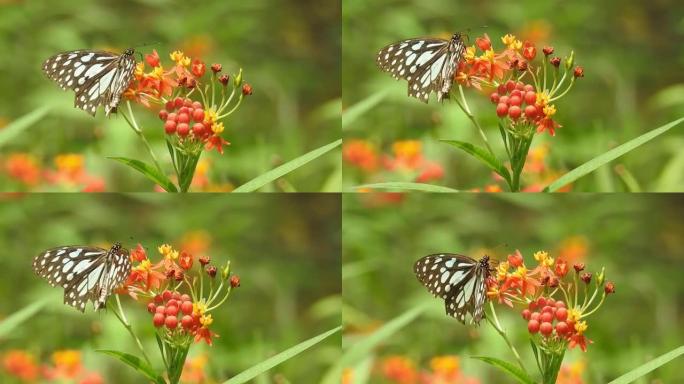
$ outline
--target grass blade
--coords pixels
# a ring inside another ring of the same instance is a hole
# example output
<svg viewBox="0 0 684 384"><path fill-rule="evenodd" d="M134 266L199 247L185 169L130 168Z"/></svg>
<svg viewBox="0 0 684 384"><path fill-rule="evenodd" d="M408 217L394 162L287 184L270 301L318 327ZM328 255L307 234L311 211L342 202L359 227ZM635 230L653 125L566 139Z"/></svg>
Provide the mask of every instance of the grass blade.
<svg viewBox="0 0 684 384"><path fill-rule="evenodd" d="M683 117L650 131L635 138L592 159L560 177L544 189L544 192L554 192L566 185L573 182L583 176L594 171L601 166L612 161L646 143L671 129L684 121Z"/></svg>
<svg viewBox="0 0 684 384"><path fill-rule="evenodd" d="M371 109L383 100L387 95L388 91L384 90L374 94L355 104L343 111L342 116L342 129L344 129L358 119L362 115Z"/></svg>
<svg viewBox="0 0 684 384"><path fill-rule="evenodd" d="M633 382L652 371L663 365L684 354L684 346L681 346L656 358L617 378L608 384L625 384Z"/></svg>
<svg viewBox="0 0 684 384"><path fill-rule="evenodd" d="M409 190L429 192L435 192L448 193L459 192L458 190L442 186L421 183L403 182L385 182L383 183L378 183L368 184L352 187L355 189L361 189L365 188L374 189L384 189L405 190Z"/></svg>
<svg viewBox="0 0 684 384"><path fill-rule="evenodd" d="M498 368L507 373L512 377L519 383L526 384L535 384L534 380L531 378L516 365L503 360L491 357L481 356L472 356L472 358L480 360L493 366Z"/></svg>
<svg viewBox="0 0 684 384"><path fill-rule="evenodd" d="M154 167L144 162L138 160L121 157L107 157L110 159L117 161L130 167L138 171L168 192L178 192L176 187L167 176L162 174Z"/></svg>
<svg viewBox="0 0 684 384"><path fill-rule="evenodd" d="M466 142L455 140L439 140L445 143L449 144L464 151L482 162L493 171L500 175L502 177L510 184L510 175L508 169L494 156L485 149Z"/></svg>
<svg viewBox="0 0 684 384"><path fill-rule="evenodd" d="M263 174L240 186L232 192L254 192L259 188L271 182L317 158L337 147L342 143L342 138L331 143L311 151L274 169Z"/></svg>
<svg viewBox="0 0 684 384"><path fill-rule="evenodd" d="M145 361L141 359L136 356L126 353L112 350L96 350L96 352L102 353L113 357L131 367L143 375L147 378L155 383L164 384L165 382L161 375L157 374Z"/></svg>
<svg viewBox="0 0 684 384"><path fill-rule="evenodd" d="M330 330L296 345L270 358L265 360L224 382L224 384L238 384L245 383L276 366L306 350L337 332L341 331L341 326Z"/></svg>
<svg viewBox="0 0 684 384"><path fill-rule="evenodd" d="M49 111L50 107L42 107L26 114L10 123L1 130L0 131L0 147L6 144L23 131L41 119Z"/></svg>
<svg viewBox="0 0 684 384"><path fill-rule="evenodd" d="M10 333L18 326L25 323L25 321L31 317L45 306L47 302L47 299L35 302L25 307L3 319L0 323L0 339L6 335Z"/></svg>

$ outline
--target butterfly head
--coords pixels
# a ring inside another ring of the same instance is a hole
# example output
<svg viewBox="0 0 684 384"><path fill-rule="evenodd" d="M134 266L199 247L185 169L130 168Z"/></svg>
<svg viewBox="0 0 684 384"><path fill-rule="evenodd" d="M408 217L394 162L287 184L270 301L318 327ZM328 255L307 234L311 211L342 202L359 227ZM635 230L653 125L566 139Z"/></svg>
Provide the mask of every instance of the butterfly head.
<svg viewBox="0 0 684 384"><path fill-rule="evenodd" d="M135 50L133 48L129 48L124 51L124 55L131 56L134 54Z"/></svg>

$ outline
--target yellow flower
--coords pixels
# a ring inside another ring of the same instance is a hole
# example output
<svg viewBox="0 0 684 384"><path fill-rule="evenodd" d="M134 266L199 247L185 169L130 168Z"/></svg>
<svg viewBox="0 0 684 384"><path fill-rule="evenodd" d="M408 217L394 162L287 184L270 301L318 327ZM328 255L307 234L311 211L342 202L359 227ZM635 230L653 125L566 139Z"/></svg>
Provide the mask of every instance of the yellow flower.
<svg viewBox="0 0 684 384"><path fill-rule="evenodd" d="M223 132L224 130L224 128L223 123L219 122L217 123L213 123L211 127L212 131L216 134L219 134Z"/></svg>
<svg viewBox="0 0 684 384"><path fill-rule="evenodd" d="M205 110L205 117L203 122L207 124L213 124L217 119L217 115L216 111L212 108Z"/></svg>
<svg viewBox="0 0 684 384"><path fill-rule="evenodd" d="M64 367L71 368L79 366L81 362L81 355L80 351L76 350L57 350L52 355L52 359L55 365L60 367Z"/></svg>
<svg viewBox="0 0 684 384"><path fill-rule="evenodd" d="M63 154L55 157L54 161L56 166L60 171L71 172L75 172L80 171L83 167L84 160L82 155L76 154Z"/></svg>
<svg viewBox="0 0 684 384"><path fill-rule="evenodd" d="M197 314L198 315L203 316L206 311L207 307L206 303L205 303L202 301L198 302L193 303L193 314Z"/></svg>
<svg viewBox="0 0 684 384"><path fill-rule="evenodd" d="M552 116L556 113L556 109L555 106L551 105L545 105L543 109L544 114L547 116Z"/></svg>
<svg viewBox="0 0 684 384"><path fill-rule="evenodd" d="M514 273L514 275L519 277L524 278L527 274L527 268L524 266L519 266Z"/></svg>
<svg viewBox="0 0 684 384"><path fill-rule="evenodd" d="M449 376L457 374L459 372L460 364L459 358L456 356L436 356L430 360L430 366L433 372L439 375L444 376Z"/></svg>
<svg viewBox="0 0 684 384"><path fill-rule="evenodd" d="M410 158L420 154L421 152L421 143L417 140L404 140L400 141L393 142L392 148L394 153L397 157L406 157Z"/></svg>
<svg viewBox="0 0 684 384"><path fill-rule="evenodd" d="M501 38L503 44L508 45L512 44L516 39L517 38L513 35L511 34L507 34Z"/></svg>
<svg viewBox="0 0 684 384"><path fill-rule="evenodd" d="M140 62L136 64L135 73L134 71L135 76L139 76L137 77L143 76L145 67L145 63L144 62Z"/></svg>
<svg viewBox="0 0 684 384"><path fill-rule="evenodd" d="M495 55L493 49L490 48L490 49L484 52L480 57L480 59L484 61L492 62L494 61L494 57Z"/></svg>
<svg viewBox="0 0 684 384"><path fill-rule="evenodd" d="M164 70L162 66L160 65L156 67L153 70L151 75L155 78L158 79L162 79L162 78L164 74Z"/></svg>
<svg viewBox="0 0 684 384"><path fill-rule="evenodd" d="M135 271L141 272L148 271L150 270L152 265L149 259L144 259L139 265L134 268Z"/></svg>
<svg viewBox="0 0 684 384"><path fill-rule="evenodd" d="M568 321L571 321L576 322L581 318L581 314L582 314L579 308L576 307L569 310L568 311Z"/></svg>
<svg viewBox="0 0 684 384"><path fill-rule="evenodd" d="M200 318L200 322L202 325L202 326L206 328L207 327L213 323L213 319L211 314L206 314L208 315L202 315Z"/></svg>
<svg viewBox="0 0 684 384"><path fill-rule="evenodd" d="M580 321L575 324L575 329L577 332L577 333L581 335L588 327L586 321Z"/></svg>
<svg viewBox="0 0 684 384"><path fill-rule="evenodd" d="M536 96L536 104L542 106L543 106L547 105L550 99L550 97L546 91L542 91L544 92L537 93Z"/></svg>
<svg viewBox="0 0 684 384"><path fill-rule="evenodd" d="M178 64L184 66L188 66L191 62L190 58L186 57L182 51L175 51L170 54L171 61L172 60Z"/></svg>
<svg viewBox="0 0 684 384"><path fill-rule="evenodd" d="M511 34L507 34L501 38L502 42L506 45L508 49L516 50L520 50L522 47L522 42L518 40L517 40L515 36Z"/></svg>
<svg viewBox="0 0 684 384"><path fill-rule="evenodd" d="M463 56L465 61L470 61L474 59L476 50L475 46L471 46L467 47Z"/></svg>
<svg viewBox="0 0 684 384"><path fill-rule="evenodd" d="M537 261L542 265L546 267L550 267L553 266L554 260L553 258L549 257L548 253L545 251L539 251L534 254L535 261L536 260Z"/></svg>
<svg viewBox="0 0 684 384"><path fill-rule="evenodd" d="M509 261L505 261L500 263L497 267L497 280L501 281L505 280L506 276L507 276L509 267Z"/></svg>
<svg viewBox="0 0 684 384"><path fill-rule="evenodd" d="M167 244L164 244L158 247L158 249L159 253L164 256L165 256L173 250L171 246Z"/></svg>

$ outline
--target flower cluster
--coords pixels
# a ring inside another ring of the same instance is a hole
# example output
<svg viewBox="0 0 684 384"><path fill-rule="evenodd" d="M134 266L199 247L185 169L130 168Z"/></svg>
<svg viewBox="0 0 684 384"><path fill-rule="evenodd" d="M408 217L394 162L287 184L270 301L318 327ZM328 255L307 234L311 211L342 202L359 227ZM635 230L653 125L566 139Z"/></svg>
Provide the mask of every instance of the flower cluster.
<svg viewBox="0 0 684 384"><path fill-rule="evenodd" d="M105 188L105 181L100 177L91 175L86 169L84 156L78 154L66 153L55 156L53 160L53 166L43 166L33 155L25 153L11 153L2 162L2 169L8 178L18 183L24 188L32 190L77 190L83 192L103 192Z"/></svg>
<svg viewBox="0 0 684 384"><path fill-rule="evenodd" d="M477 38L475 45L466 48L464 57L455 76L457 82L466 86L472 86L478 89L494 89L489 98L496 106L496 115L504 121L509 131L528 136L531 128L536 128L537 132L547 131L553 136L560 125L552 119L556 112L556 107L551 103L561 98L571 89L576 78L584 77L583 67L574 67L574 51L564 60L556 56L550 57L554 52L554 48L549 46L542 48L543 59L536 61L537 47L530 41L522 42L510 33L500 38L505 47L499 51L494 51L490 37L486 34ZM563 74L559 72L563 62ZM550 70L552 79L547 75Z"/></svg>
<svg viewBox="0 0 684 384"><path fill-rule="evenodd" d="M130 253L134 265L130 274L123 287L119 289L119 293L126 293L137 300L147 300L147 311L152 315L152 323L157 328L159 336L164 342L177 347L184 347L190 344L193 339L197 342L204 340L207 344L212 345L212 337L218 336L209 329L213 321L211 312L227 300L232 290L240 285L239 276L231 275L229 262L220 270L218 287L215 282L219 269L211 263L210 257L204 256L196 257L185 250L179 251L167 244L157 247L162 259L154 264L147 256L145 249L140 245ZM181 293L179 288L186 288L187 293ZM204 279L210 279L205 287Z"/></svg>
<svg viewBox="0 0 684 384"><path fill-rule="evenodd" d="M606 282L603 270L592 280L592 274L584 271L586 266L582 263L576 263L571 267L565 259L554 260L547 252L540 251L533 254L538 265L529 271L520 252L516 252L508 256L507 260L500 263L488 281L488 298L512 307L516 304L523 306L522 316L527 322L528 332L541 335L540 344L545 350L560 354L566 347L570 349L578 345L585 352L586 346L592 342L584 336L588 327L586 318L592 314L601 306L608 295L614 293L615 289L613 282Z"/></svg>
<svg viewBox="0 0 684 384"><path fill-rule="evenodd" d="M393 173L398 173L415 182L425 183L442 179L444 175L443 167L438 163L424 157L421 143L416 140L405 140L397 141L392 144L392 154L380 155L375 147L369 141L354 139L345 141L343 148L343 159L350 165L359 169L372 178L377 178L380 169Z"/></svg>
<svg viewBox="0 0 684 384"><path fill-rule="evenodd" d="M105 381L100 374L94 371L89 371L83 366L82 361L81 352L76 350L58 350L52 353L51 359L51 363L39 364L36 360L33 354L22 350L9 350L2 355L2 368L6 374L23 382L35 382L40 379L43 382L53 382L57 383L70 382L76 382L80 384L101 384Z"/></svg>
<svg viewBox="0 0 684 384"><path fill-rule="evenodd" d="M245 96L251 95L253 91L251 85L242 82L242 71L231 77L225 74L219 75L222 70L222 64L211 64L211 79L204 80L208 65L198 58L192 59L180 51L174 51L169 56L173 63L169 70L165 69L155 49L152 54L146 55L145 61L139 63L135 71L134 80L124 96L147 107L162 106L158 116L164 123L164 129L171 145L182 153L196 155L203 149L210 150L215 148L219 153L223 154L223 146L229 144L221 135L224 131L223 120L237 109ZM145 72L146 64L152 68L149 72ZM193 94L200 97L196 100L192 99Z"/></svg>
<svg viewBox="0 0 684 384"><path fill-rule="evenodd" d="M430 359L428 369L419 369L411 358L399 355L385 357L379 364L379 368L374 371L379 373L380 378L393 383L408 384L440 384L453 383L476 384L480 382L477 379L467 376L462 372L459 357L454 355L436 356ZM344 384L353 382L353 370L346 370L342 381Z"/></svg>

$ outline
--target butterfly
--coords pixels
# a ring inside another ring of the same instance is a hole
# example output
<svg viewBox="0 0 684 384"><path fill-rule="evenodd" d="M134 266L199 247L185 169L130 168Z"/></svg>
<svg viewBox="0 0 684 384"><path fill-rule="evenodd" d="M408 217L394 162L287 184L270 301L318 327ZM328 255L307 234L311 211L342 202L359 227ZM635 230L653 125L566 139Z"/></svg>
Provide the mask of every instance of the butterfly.
<svg viewBox="0 0 684 384"><path fill-rule="evenodd" d="M480 260L475 260L467 256L447 253L428 255L418 260L414 265L414 271L419 281L435 296L444 299L447 315L454 317L464 324L467 314L471 315L470 324L478 324L484 316L484 306L486 299L486 283L488 278L493 270L490 266L489 256L485 256Z"/></svg>
<svg viewBox="0 0 684 384"><path fill-rule="evenodd" d="M86 301L91 300L96 310L104 308L108 297L128 278L131 268L129 253L120 243L115 243L109 250L97 247L83 246L64 246L45 250L33 259L33 268L35 273L44 278L53 286L62 286L64 290L64 303L84 312Z"/></svg>
<svg viewBox="0 0 684 384"><path fill-rule="evenodd" d="M430 38L422 38L403 40L385 47L378 52L376 61L379 68L383 71L391 73L395 79L402 78L408 80L408 95L427 103L431 92L436 92L438 101L449 97L454 75L462 58L465 47L461 34L454 34L450 40Z"/></svg>
<svg viewBox="0 0 684 384"><path fill-rule="evenodd" d="M103 105L107 117L111 112L115 113L123 92L127 89L132 79L135 70L136 62L133 56L134 50L129 48L121 55L108 52L98 51L79 50L66 52L52 56L43 63L43 70L49 78L57 82L62 89L73 89L75 93L75 106L94 116L98 106Z"/></svg>

